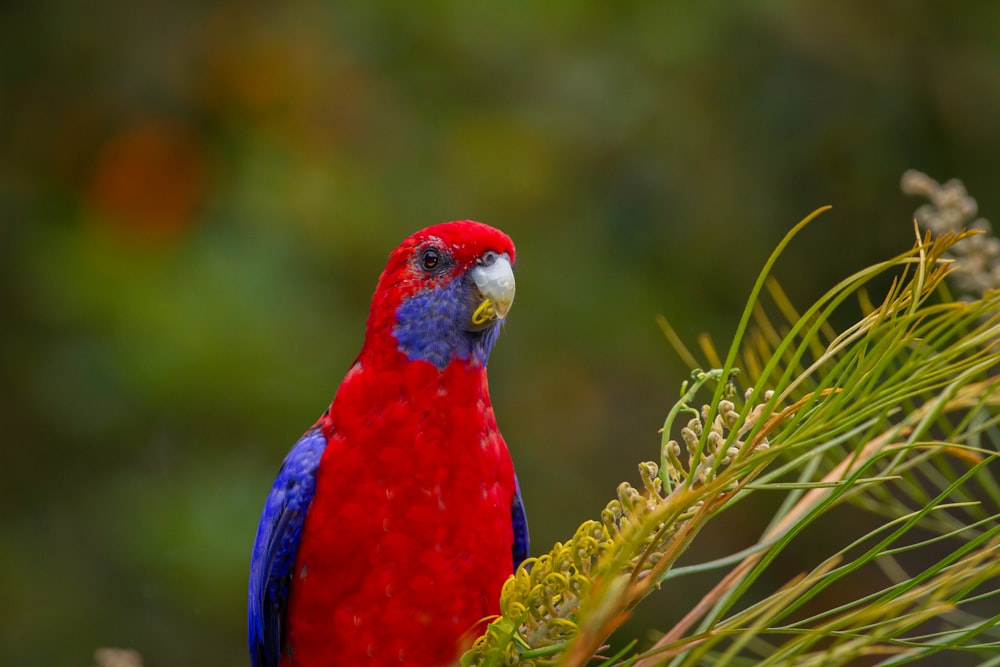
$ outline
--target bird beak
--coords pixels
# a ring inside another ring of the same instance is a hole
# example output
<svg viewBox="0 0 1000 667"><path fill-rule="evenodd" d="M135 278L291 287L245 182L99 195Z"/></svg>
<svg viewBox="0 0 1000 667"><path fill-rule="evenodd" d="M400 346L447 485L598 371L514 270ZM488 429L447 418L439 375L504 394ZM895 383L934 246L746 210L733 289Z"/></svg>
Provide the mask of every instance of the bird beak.
<svg viewBox="0 0 1000 667"><path fill-rule="evenodd" d="M483 255L478 261L477 265L470 270L469 274L478 291L477 305L472 314L470 326L471 331L481 330L494 321L503 319L510 310L515 294L515 281L509 258L506 253L500 254L490 252Z"/></svg>

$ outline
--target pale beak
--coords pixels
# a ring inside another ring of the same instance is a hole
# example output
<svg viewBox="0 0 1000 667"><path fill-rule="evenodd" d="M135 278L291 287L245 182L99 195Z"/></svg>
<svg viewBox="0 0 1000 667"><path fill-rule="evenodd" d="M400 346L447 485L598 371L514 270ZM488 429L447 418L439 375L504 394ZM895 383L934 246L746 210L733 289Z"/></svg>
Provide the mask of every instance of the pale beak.
<svg viewBox="0 0 1000 667"><path fill-rule="evenodd" d="M480 330L495 320L502 320L510 310L515 294L515 281L509 258L506 253L500 254L491 252L485 254L468 273L479 292L479 300L471 318L470 330Z"/></svg>

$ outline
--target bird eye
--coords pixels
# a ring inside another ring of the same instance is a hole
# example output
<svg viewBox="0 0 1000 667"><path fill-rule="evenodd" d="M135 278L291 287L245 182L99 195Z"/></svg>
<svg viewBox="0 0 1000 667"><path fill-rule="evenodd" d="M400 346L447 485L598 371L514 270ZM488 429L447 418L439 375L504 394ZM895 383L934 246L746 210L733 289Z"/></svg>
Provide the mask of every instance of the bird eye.
<svg viewBox="0 0 1000 667"><path fill-rule="evenodd" d="M434 270L441 263L441 253L435 248L431 247L425 249L421 254L420 261L421 265L425 270L430 271Z"/></svg>

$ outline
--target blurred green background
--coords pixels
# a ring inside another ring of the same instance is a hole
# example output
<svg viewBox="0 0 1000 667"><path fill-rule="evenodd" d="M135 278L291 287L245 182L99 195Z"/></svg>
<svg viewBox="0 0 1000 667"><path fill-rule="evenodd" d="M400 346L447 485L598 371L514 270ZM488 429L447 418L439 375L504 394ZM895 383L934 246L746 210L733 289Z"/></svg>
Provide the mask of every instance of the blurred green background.
<svg viewBox="0 0 1000 667"><path fill-rule="evenodd" d="M536 554L596 515L622 479L635 480L635 463L656 456L657 431L685 373L653 321L665 313L689 342L703 329L726 341L760 265L788 228L820 204L835 205L793 245L777 273L801 305L853 269L909 247L914 202L897 193L899 177L907 167L963 178L985 215L1000 219L1000 3L850 2L431 2L146 0L134 3L14 0L0 5L0 354L3 485L0 543L0 662L4 665L88 665L98 645L140 649L148 666L245 665L245 585L249 549L264 496L287 449L324 409L361 344L368 301L387 252L411 231L439 221L474 217L511 234L519 250L517 303L491 362L491 387L498 418L519 469ZM678 581L637 620L632 633L668 625L697 594ZM698 538L707 554L743 548L754 533L736 518L720 518L718 530Z"/></svg>

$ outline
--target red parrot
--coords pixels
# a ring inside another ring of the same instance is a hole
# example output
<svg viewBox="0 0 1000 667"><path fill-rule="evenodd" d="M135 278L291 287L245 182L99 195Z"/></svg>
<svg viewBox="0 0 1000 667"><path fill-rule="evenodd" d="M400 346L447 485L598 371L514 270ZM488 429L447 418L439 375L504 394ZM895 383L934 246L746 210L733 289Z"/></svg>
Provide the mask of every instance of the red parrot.
<svg viewBox="0 0 1000 667"><path fill-rule="evenodd" d="M515 248L507 234L473 220L435 224L412 235L391 253L373 296L363 348L342 382L329 408L289 451L265 503L252 552L248 601L249 645L253 667L305 667L400 664L432 667L452 663L484 627L483 620L498 614L501 585L528 553L527 523L514 468L496 422L487 387L486 363L513 300Z"/></svg>

